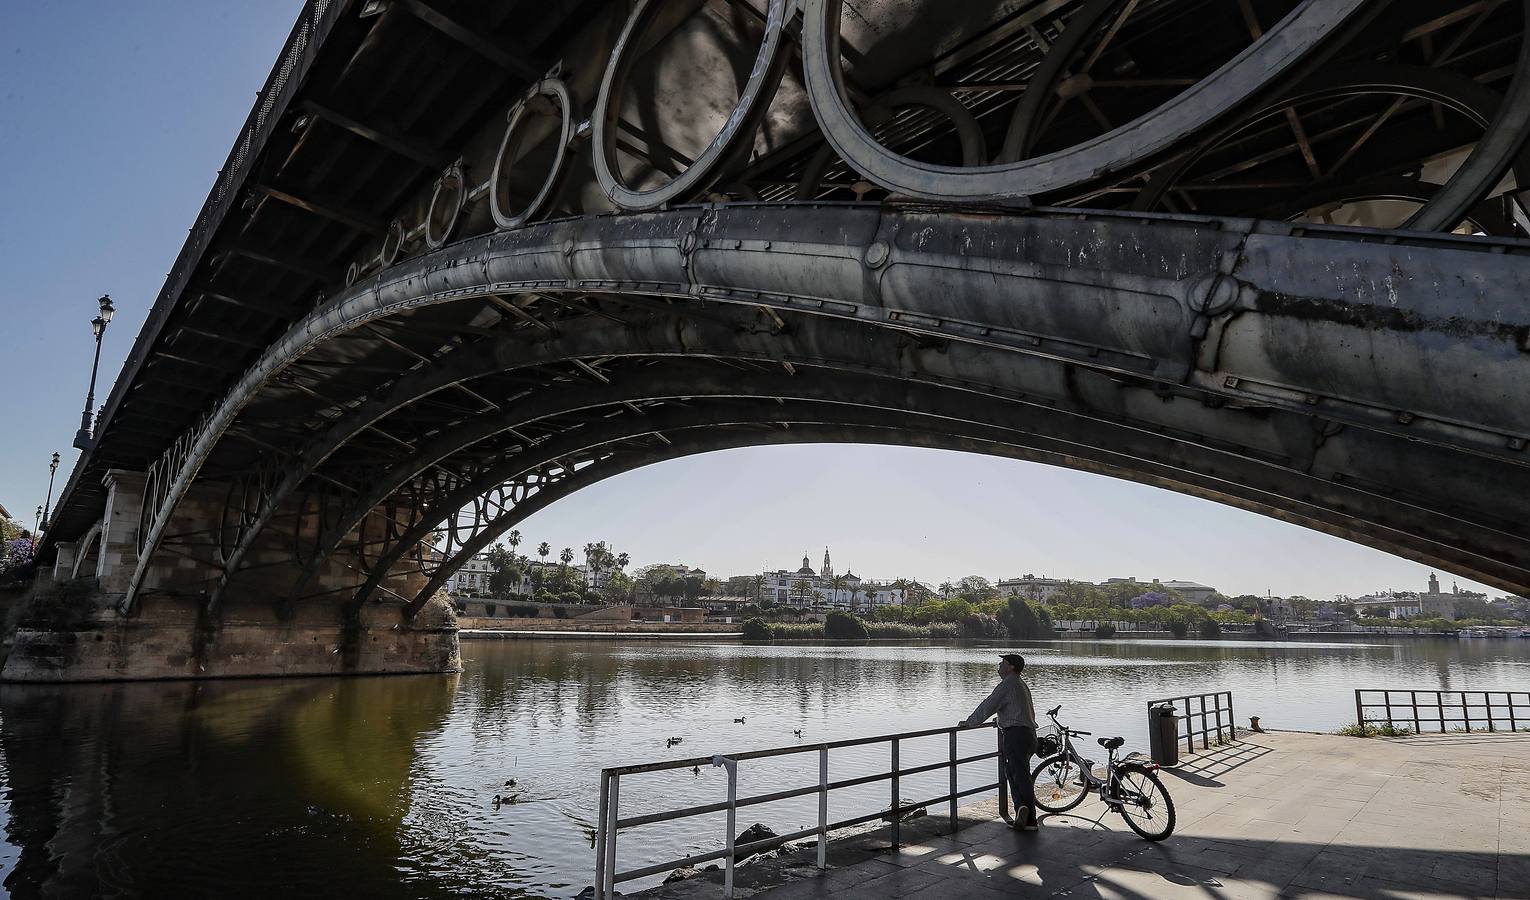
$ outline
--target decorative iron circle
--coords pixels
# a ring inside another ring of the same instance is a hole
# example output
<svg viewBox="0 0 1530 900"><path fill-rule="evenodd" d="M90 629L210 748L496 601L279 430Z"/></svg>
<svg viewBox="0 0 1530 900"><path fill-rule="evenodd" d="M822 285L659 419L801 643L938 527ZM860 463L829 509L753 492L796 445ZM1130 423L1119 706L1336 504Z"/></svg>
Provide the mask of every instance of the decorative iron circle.
<svg viewBox="0 0 1530 900"><path fill-rule="evenodd" d="M841 158L881 186L894 192L930 200L1018 200L1079 185L1131 166L1167 148L1219 118L1287 72L1366 5L1370 0L1306 0L1236 57L1150 114L1081 144L1028 160L974 167L944 166L910 160L878 144L853 112L844 88L840 49L840 22L843 0L804 0L803 63L808 96L820 127Z"/></svg>
<svg viewBox="0 0 1530 900"><path fill-rule="evenodd" d="M915 85L896 89L880 97L866 110L865 119L877 125L883 117L890 117L898 108L921 107L931 109L946 116L954 127L961 146L964 166L980 165L987 160L986 143L981 126L974 115L951 94L929 85ZM834 147L825 143L814 155L805 167L798 184L795 196L796 200L810 200L821 184L824 174L834 157Z"/></svg>
<svg viewBox="0 0 1530 900"><path fill-rule="evenodd" d="M1280 116L1296 104L1369 95L1377 95L1422 101L1456 113L1485 130L1491 126L1504 100L1498 93L1468 77L1446 70L1394 64L1369 64L1336 70L1309 80L1297 89L1217 130L1173 163L1155 172L1131 207L1140 210L1157 210L1164 196L1176 187L1210 152L1249 129ZM1398 191L1398 180L1393 180L1385 190L1373 197L1365 196L1363 189L1348 200L1381 199L1417 200L1426 208L1438 193L1438 186L1420 185L1416 191ZM1520 149L1511 162L1517 179L1530 179L1530 150ZM1474 223L1493 228L1501 219L1480 208L1472 211ZM1338 195L1347 191L1349 186L1332 188ZM1364 180L1351 186L1367 184Z"/></svg>
<svg viewBox="0 0 1530 900"><path fill-rule="evenodd" d="M603 76L593 123L594 167L597 180L608 197L617 205L627 210L651 210L706 190L723 175L728 165L750 149L750 141L770 105L787 62L785 27L787 0L769 0L763 38L749 76L737 104L718 134L684 171L660 187L642 191L632 189L623 182L616 159L615 144L620 92L635 64L635 50L641 36L663 4L654 0L638 0L613 50Z"/></svg>
<svg viewBox="0 0 1530 900"><path fill-rule="evenodd" d="M467 192L463 167L460 161L451 164L436 181L425 219L425 242L428 249L435 250L445 245L450 239L459 224L462 212L466 204Z"/></svg>
<svg viewBox="0 0 1530 900"><path fill-rule="evenodd" d="M405 234L405 226L400 218L395 218L389 224L381 244L378 257L378 262L383 269L392 266L400 256Z"/></svg>
<svg viewBox="0 0 1530 900"><path fill-rule="evenodd" d="M570 154L570 147L574 139L577 115L572 95L565 82L558 78L548 78L535 84L507 113L507 124L500 143L490 182L490 209L497 228L506 229L522 227L540 215L562 184ZM561 118L556 154L539 191L527 204L517 211L509 209L509 198L502 196L509 172L514 163L511 157L520 147L519 128L531 113L530 104L538 98L547 98L558 106Z"/></svg>

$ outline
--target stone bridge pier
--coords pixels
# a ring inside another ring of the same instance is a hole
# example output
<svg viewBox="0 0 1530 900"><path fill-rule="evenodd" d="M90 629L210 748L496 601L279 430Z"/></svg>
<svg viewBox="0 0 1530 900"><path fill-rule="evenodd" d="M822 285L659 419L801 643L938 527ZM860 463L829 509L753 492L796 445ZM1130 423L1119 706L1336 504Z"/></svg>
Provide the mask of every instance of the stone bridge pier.
<svg viewBox="0 0 1530 900"><path fill-rule="evenodd" d="M107 494L104 517L78 542L60 543L51 572L43 574L40 589L58 595L46 620L22 620L0 675L6 681L41 682L445 672L460 670L456 618L446 599L432 600L411 620L397 603L356 604L354 595L367 576L357 559L326 559L301 587L300 544L323 530L322 516L291 509L289 528L268 528L247 558L249 567L215 604L208 603L224 571L218 561L222 545L239 533L226 485L199 483L177 512L177 536L152 560L137 604L125 612L123 601L139 558L139 533L146 474L113 468L103 479ZM381 582L391 591L419 590L428 581L416 562L398 563ZM346 536L355 547L377 536L387 511L378 511ZM296 588L305 591L302 602L290 602Z"/></svg>

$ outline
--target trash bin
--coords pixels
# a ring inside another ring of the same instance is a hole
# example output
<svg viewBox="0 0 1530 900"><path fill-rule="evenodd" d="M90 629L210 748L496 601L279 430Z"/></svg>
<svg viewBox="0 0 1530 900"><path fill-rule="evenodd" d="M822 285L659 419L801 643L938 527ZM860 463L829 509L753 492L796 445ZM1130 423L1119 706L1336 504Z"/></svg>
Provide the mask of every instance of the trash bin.
<svg viewBox="0 0 1530 900"><path fill-rule="evenodd" d="M1152 760L1159 765L1172 766L1177 765L1179 753L1177 727L1178 718L1172 705L1164 704L1149 709L1149 726L1150 752Z"/></svg>

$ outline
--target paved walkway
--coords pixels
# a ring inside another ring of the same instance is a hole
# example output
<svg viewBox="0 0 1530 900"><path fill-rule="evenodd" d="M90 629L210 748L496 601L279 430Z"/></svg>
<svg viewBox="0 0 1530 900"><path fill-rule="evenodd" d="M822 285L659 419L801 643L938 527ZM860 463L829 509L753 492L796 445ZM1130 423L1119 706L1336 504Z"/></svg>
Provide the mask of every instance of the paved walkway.
<svg viewBox="0 0 1530 900"><path fill-rule="evenodd" d="M897 854L886 849L886 832L840 842L832 854L838 865L819 875L806 852L739 870L741 896L785 900L919 897L923 900L996 900L1001 897L1139 898L1430 897L1530 897L1530 734L1464 734L1398 739L1365 739L1285 732L1249 735L1223 748L1190 756L1164 778L1178 809L1176 834L1161 845L1141 841L1114 814L1092 823L1104 808L1093 797L1071 814L1046 817L1039 832L1017 833L990 818L946 835L911 836ZM688 883L687 897L718 897L717 886Z"/></svg>

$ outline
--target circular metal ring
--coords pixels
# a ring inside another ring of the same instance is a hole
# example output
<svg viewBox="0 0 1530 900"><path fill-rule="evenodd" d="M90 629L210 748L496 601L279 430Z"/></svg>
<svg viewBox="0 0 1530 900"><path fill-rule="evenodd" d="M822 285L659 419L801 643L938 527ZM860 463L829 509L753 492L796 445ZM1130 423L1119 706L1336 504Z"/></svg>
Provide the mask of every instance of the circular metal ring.
<svg viewBox="0 0 1530 900"><path fill-rule="evenodd" d="M843 0L804 0L803 63L808 94L815 115L827 139L844 160L890 191L932 200L988 200L1021 199L1081 184L1146 159L1214 121L1291 69L1369 2L1365 0L1306 0L1231 61L1146 116L1084 143L1026 161L964 168L921 163L902 157L877 143L853 113L845 95L840 54L840 19Z"/></svg>
<svg viewBox="0 0 1530 900"><path fill-rule="evenodd" d="M1026 83L1026 87L1012 117L1002 149L993 162L1000 164L1016 162L1028 156L1036 140L1039 122L1045 104L1061 79L1067 63L1077 52L1085 40L1123 0L1092 0L1070 18L1062 32L1049 48L1036 69Z"/></svg>
<svg viewBox="0 0 1530 900"><path fill-rule="evenodd" d="M1260 216L1292 221L1314 209L1325 206L1336 207L1359 202L1390 201L1414 203L1421 207L1427 206L1442 190L1442 185L1407 178L1391 177L1364 180L1319 188L1285 201ZM1493 209L1490 203L1482 202L1467 214L1466 220L1480 232L1491 235L1514 236L1513 225L1499 210Z"/></svg>
<svg viewBox="0 0 1530 900"><path fill-rule="evenodd" d="M389 224L379 251L378 260L382 268L390 267L396 262L400 254L404 240L405 228L400 218L395 218Z"/></svg>
<svg viewBox="0 0 1530 900"><path fill-rule="evenodd" d="M490 211L498 228L507 229L522 227L540 215L562 184L575 132L577 115L571 91L561 79L549 78L537 83L507 112L507 124L499 146L490 182ZM520 148L520 140L517 133L526 118L533 114L529 104L538 97L545 97L557 104L562 118L555 158L538 193L524 206L517 211L509 208L509 197L503 196L509 172L517 161L511 158Z"/></svg>
<svg viewBox="0 0 1530 900"><path fill-rule="evenodd" d="M345 276L345 282L346 287L353 286L360 276L362 269L361 264L356 261L352 261L347 268Z"/></svg>
<svg viewBox="0 0 1530 900"><path fill-rule="evenodd" d="M645 28L663 4L652 0L639 0L629 17L605 70L593 122L594 168L600 186L615 204L628 210L650 210L706 190L721 177L728 164L750 149L750 141L772 100L789 56L785 51L785 19L787 0L769 0L763 39L741 96L721 130L685 170L660 187L644 191L633 190L623 183L615 156L615 134L620 111L617 94L628 78L635 61L635 50Z"/></svg>
<svg viewBox="0 0 1530 900"><path fill-rule="evenodd" d="M931 86L921 85L896 89L877 99L866 111L864 119L878 125L887 117L891 117L897 109L914 106L928 108L945 115L953 124L962 149L963 166L981 165L986 159L986 143L980 124L970 111L950 94ZM825 143L815 154L806 166L797 186L795 199L808 201L820 186L825 172L834 157L834 147Z"/></svg>
<svg viewBox="0 0 1530 900"><path fill-rule="evenodd" d="M1470 78L1447 70L1390 64L1369 64L1335 70L1313 79L1271 103L1232 122L1202 141L1200 145L1153 175L1131 206L1138 210L1156 210L1163 197L1178 184L1195 165L1224 142L1263 121L1279 115L1295 104L1372 94L1413 98L1453 111L1486 130L1493 121L1503 101L1499 94ZM1512 165L1516 176L1530 183L1530 151L1522 149Z"/></svg>
<svg viewBox="0 0 1530 900"><path fill-rule="evenodd" d="M457 228L466 202L467 190L463 168L460 162L453 162L436 181L425 219L425 242L428 249L435 250L445 245Z"/></svg>

